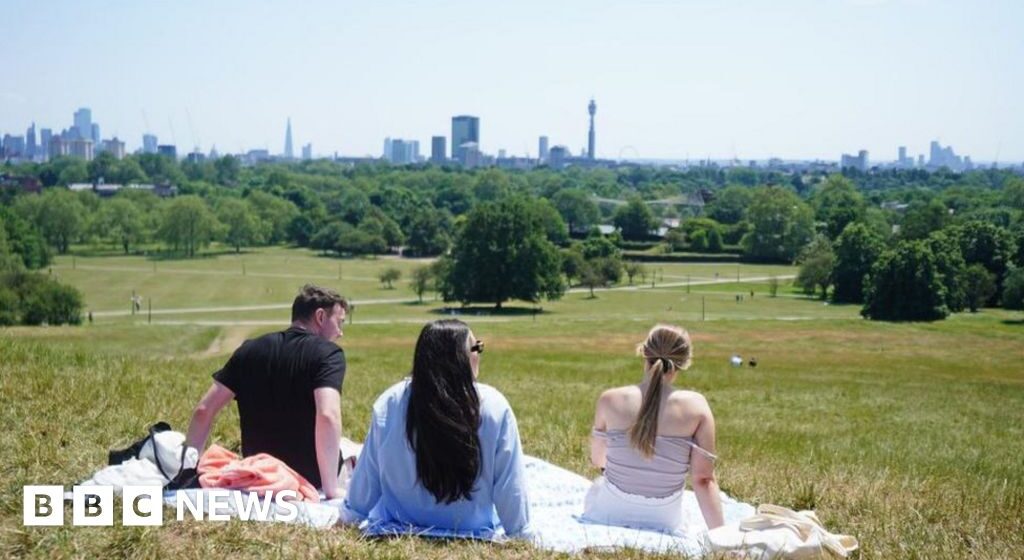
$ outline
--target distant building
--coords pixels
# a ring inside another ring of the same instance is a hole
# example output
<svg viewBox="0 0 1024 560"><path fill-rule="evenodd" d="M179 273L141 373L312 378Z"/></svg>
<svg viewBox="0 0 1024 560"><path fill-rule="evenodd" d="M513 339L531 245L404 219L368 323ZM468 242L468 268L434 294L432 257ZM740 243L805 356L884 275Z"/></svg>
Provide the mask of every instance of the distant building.
<svg viewBox="0 0 1024 560"><path fill-rule="evenodd" d="M60 135L52 135L48 147L48 153L49 159L52 159L70 155L70 147L69 142Z"/></svg>
<svg viewBox="0 0 1024 560"><path fill-rule="evenodd" d="M206 159L206 155L198 151L198 149L191 152L186 155L185 160L190 163L203 163Z"/></svg>
<svg viewBox="0 0 1024 560"><path fill-rule="evenodd" d="M302 146L302 159L307 161L312 159L312 143L308 143Z"/></svg>
<svg viewBox="0 0 1024 560"><path fill-rule="evenodd" d="M287 121L286 130L286 134L284 150L284 158L289 159L289 160L294 158L292 138L292 131L289 117Z"/></svg>
<svg viewBox="0 0 1024 560"><path fill-rule="evenodd" d="M420 160L419 149L419 142L415 140L392 139L388 138L385 144L389 149L389 152L385 152L384 156L391 164L400 165L416 163Z"/></svg>
<svg viewBox="0 0 1024 560"><path fill-rule="evenodd" d="M177 153L175 145L158 145L156 153L160 155L168 157L173 160L177 161Z"/></svg>
<svg viewBox="0 0 1024 560"><path fill-rule="evenodd" d="M485 158L480 151L477 143L473 142L466 142L459 146L457 152L459 155L459 162L463 167L470 168L475 168L486 164Z"/></svg>
<svg viewBox="0 0 1024 560"><path fill-rule="evenodd" d="M479 130L479 117L464 115L460 115L452 118L452 157L462 163L465 158L460 155L459 151L464 144L471 143L475 144L478 150L480 141Z"/></svg>
<svg viewBox="0 0 1024 560"><path fill-rule="evenodd" d="M592 98L588 105L588 111L590 119L588 138L587 158L592 160L595 159L595 128L594 119L596 112L596 103Z"/></svg>
<svg viewBox="0 0 1024 560"><path fill-rule="evenodd" d="M34 193L39 194L42 190L42 185L40 181L34 177L12 176L0 172L0 189L9 189L29 193Z"/></svg>
<svg viewBox="0 0 1024 560"><path fill-rule="evenodd" d="M431 139L431 162L438 165L444 164L447 160L446 136L433 136Z"/></svg>
<svg viewBox="0 0 1024 560"><path fill-rule="evenodd" d="M560 169L565 167L572 156L570 151L566 146L558 145L550 148L548 162L549 166L555 169Z"/></svg>
<svg viewBox="0 0 1024 560"><path fill-rule="evenodd" d="M548 160L549 154L549 138L546 136L540 136L538 144L538 159L540 163L544 163Z"/></svg>
<svg viewBox="0 0 1024 560"><path fill-rule="evenodd" d="M3 139L3 144L2 155L6 158L18 158L26 156L25 138L22 136L14 136L6 134Z"/></svg>
<svg viewBox="0 0 1024 560"><path fill-rule="evenodd" d="M74 138L68 144L68 155L90 161L94 158L94 146L91 139Z"/></svg>
<svg viewBox="0 0 1024 560"><path fill-rule="evenodd" d="M907 150L906 146L900 146L898 149L898 153L897 166L904 169L913 167L913 158L909 158L907 155Z"/></svg>
<svg viewBox="0 0 1024 560"><path fill-rule="evenodd" d="M103 141L104 150L110 153L118 160L122 160L125 156L125 143L116 138Z"/></svg>
<svg viewBox="0 0 1024 560"><path fill-rule="evenodd" d="M954 153L952 146L943 147L937 140L930 143L930 156L927 165L928 168L934 170L945 167L953 171L963 171L965 167L964 159Z"/></svg>
<svg viewBox="0 0 1024 560"><path fill-rule="evenodd" d="M90 139L92 136L92 123L91 110L88 108L81 108L74 113L73 121L74 125L70 132L70 139Z"/></svg>
<svg viewBox="0 0 1024 560"><path fill-rule="evenodd" d="M34 122L33 122L26 132L26 146L25 155L30 159L34 159L37 153L36 132L36 128Z"/></svg>
<svg viewBox="0 0 1024 560"><path fill-rule="evenodd" d="M505 159L507 154L506 150L504 149L499 149L498 154L498 159Z"/></svg>
<svg viewBox="0 0 1024 560"><path fill-rule="evenodd" d="M271 159L269 150L263 149L257 149L253 150L249 150L243 158L244 162L251 164L263 161L267 161Z"/></svg>
<svg viewBox="0 0 1024 560"><path fill-rule="evenodd" d="M48 128L40 129L40 143L37 149L37 155L44 161L49 159L49 149L52 138L53 137L52 130Z"/></svg>
<svg viewBox="0 0 1024 560"><path fill-rule="evenodd" d="M91 127L91 131L90 138L92 139L94 146L102 145L101 144L100 128L98 123L92 123Z"/></svg>
<svg viewBox="0 0 1024 560"><path fill-rule="evenodd" d="M146 154L153 154L157 153L158 139L156 135L150 134L143 134L143 146L142 151Z"/></svg>
<svg viewBox="0 0 1024 560"><path fill-rule="evenodd" d="M109 197L114 195L118 192L125 189L145 191L150 192L158 196L163 198L176 196L178 191L176 186L169 184L130 184L124 185L120 184L104 183L101 181L96 183L75 183L68 185L68 189L74 192L93 192L102 197Z"/></svg>
<svg viewBox="0 0 1024 560"><path fill-rule="evenodd" d="M865 150L859 150L857 157L849 154L842 154L840 162L840 168L853 168L862 171L866 171L868 167L868 152Z"/></svg>

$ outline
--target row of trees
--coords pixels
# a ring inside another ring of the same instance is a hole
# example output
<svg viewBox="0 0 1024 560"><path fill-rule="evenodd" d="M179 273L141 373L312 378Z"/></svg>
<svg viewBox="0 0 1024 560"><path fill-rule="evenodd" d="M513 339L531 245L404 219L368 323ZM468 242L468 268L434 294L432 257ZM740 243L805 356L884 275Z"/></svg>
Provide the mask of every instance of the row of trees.
<svg viewBox="0 0 1024 560"><path fill-rule="evenodd" d="M0 325L77 324L81 322L82 300L81 294L74 288L62 284L45 275L32 271L48 264L50 259L48 250L40 235L33 226L0 207Z"/></svg>
<svg viewBox="0 0 1024 560"><path fill-rule="evenodd" d="M841 303L862 303L865 317L883 320L932 320L944 318L950 313L999 305L1018 310L1022 306L1020 294L1024 289L1024 225L1019 222L1016 230L976 219L964 219L938 201L916 202L907 207L900 227L893 233L871 222L862 197L848 181L837 178L828 182L819 197L818 218L824 218L822 230L801 252L798 260L801 266L797 282L806 292Z"/></svg>

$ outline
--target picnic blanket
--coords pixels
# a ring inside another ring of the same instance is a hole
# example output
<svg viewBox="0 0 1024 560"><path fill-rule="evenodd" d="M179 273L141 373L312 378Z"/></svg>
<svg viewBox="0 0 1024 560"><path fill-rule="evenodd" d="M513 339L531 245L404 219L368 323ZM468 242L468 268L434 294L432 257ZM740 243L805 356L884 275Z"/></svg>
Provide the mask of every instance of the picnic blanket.
<svg viewBox="0 0 1024 560"><path fill-rule="evenodd" d="M581 519L585 497L591 485L591 481L582 476L532 456L525 456L525 475L530 503L531 529L530 539L537 547L560 552L572 553L590 549L612 549L628 547L659 553L676 552L691 556L700 556L706 549L704 537L706 527L694 494L688 490L683 497L685 529L682 536L651 530L598 524ZM365 535L374 536L408 534L426 537L449 538L471 538L499 541L506 540L502 532L483 534L403 525L393 523L372 525L364 524L361 528ZM723 514L727 524L736 524L755 513L754 506L739 502L722 493Z"/></svg>

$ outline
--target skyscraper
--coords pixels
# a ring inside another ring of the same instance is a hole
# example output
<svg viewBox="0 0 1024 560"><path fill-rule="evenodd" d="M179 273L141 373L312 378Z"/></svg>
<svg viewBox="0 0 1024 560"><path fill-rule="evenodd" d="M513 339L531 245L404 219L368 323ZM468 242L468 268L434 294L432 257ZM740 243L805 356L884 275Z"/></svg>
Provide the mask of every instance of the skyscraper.
<svg viewBox="0 0 1024 560"><path fill-rule="evenodd" d="M157 153L158 139L156 135L150 134L143 134L143 153L148 154L153 154Z"/></svg>
<svg viewBox="0 0 1024 560"><path fill-rule="evenodd" d="M100 129L99 124L95 122L91 124L90 136L88 137L93 141L93 145L96 146L100 145L101 142L100 137Z"/></svg>
<svg viewBox="0 0 1024 560"><path fill-rule="evenodd" d="M290 116L287 121L286 132L285 144L284 149L284 157L287 159L293 159L294 155L293 151L292 132L290 121Z"/></svg>
<svg viewBox="0 0 1024 560"><path fill-rule="evenodd" d="M40 144L37 153L44 161L49 159L50 147L52 136L52 130L48 128L40 129Z"/></svg>
<svg viewBox="0 0 1024 560"><path fill-rule="evenodd" d="M74 113L74 124L71 134L73 138L86 139L92 139L92 125L91 110L88 108L81 108Z"/></svg>
<svg viewBox="0 0 1024 560"><path fill-rule="evenodd" d="M452 157L462 162L466 158L460 157L460 149L462 145L472 142L476 144L479 149L479 117L464 115L460 115L452 117Z"/></svg>
<svg viewBox="0 0 1024 560"><path fill-rule="evenodd" d="M306 143L302 148L302 160L312 160L312 143Z"/></svg>
<svg viewBox="0 0 1024 560"><path fill-rule="evenodd" d="M539 136L538 156L539 162L543 163L547 161L549 156L549 138L546 136Z"/></svg>
<svg viewBox="0 0 1024 560"><path fill-rule="evenodd" d="M595 132L594 119L596 111L596 104L593 98L591 99L588 105L588 111L590 118L590 123L588 137L588 146L587 157L592 160L595 159Z"/></svg>
<svg viewBox="0 0 1024 560"><path fill-rule="evenodd" d="M901 167L910 167L910 166L907 160L907 148L904 146L900 146L898 149L898 166Z"/></svg>
<svg viewBox="0 0 1024 560"><path fill-rule="evenodd" d="M36 136L36 130L34 122L33 122L26 132L26 154L29 159L33 159L36 155L37 151Z"/></svg>
<svg viewBox="0 0 1024 560"><path fill-rule="evenodd" d="M431 139L431 162L438 165L445 163L446 159L446 137L442 136L433 136Z"/></svg>

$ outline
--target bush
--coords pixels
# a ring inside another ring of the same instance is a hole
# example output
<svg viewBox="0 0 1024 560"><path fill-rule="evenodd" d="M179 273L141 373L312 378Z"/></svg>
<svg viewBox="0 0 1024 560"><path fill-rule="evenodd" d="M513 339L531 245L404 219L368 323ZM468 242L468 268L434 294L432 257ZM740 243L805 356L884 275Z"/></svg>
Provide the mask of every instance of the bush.
<svg viewBox="0 0 1024 560"><path fill-rule="evenodd" d="M73 287L64 285L41 274L26 272L6 274L0 284L0 324L47 325L80 324L83 302L80 292Z"/></svg>
<svg viewBox="0 0 1024 560"><path fill-rule="evenodd" d="M1008 274L1004 284L1004 289L1002 295L1002 304L1005 309L1024 310L1024 268L1015 268Z"/></svg>

